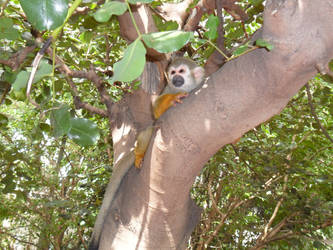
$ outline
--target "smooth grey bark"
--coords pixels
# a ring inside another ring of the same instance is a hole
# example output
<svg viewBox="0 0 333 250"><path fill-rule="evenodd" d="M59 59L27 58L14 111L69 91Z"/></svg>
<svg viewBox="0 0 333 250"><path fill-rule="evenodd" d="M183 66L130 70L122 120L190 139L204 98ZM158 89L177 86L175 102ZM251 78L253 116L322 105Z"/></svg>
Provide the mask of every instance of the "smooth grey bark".
<svg viewBox="0 0 333 250"><path fill-rule="evenodd" d="M258 49L226 64L209 78L205 86L197 93L185 99L183 104L169 110L160 119L154 136L149 147L141 170L131 169L122 181L113 202L108 207L99 242L99 249L185 249L188 238L198 220L200 211L192 201L189 194L194 180L210 157L220 148L240 137L248 131L281 111L293 95L309 80L317 73L317 69L326 65L333 56L333 0L314 1L310 0L272 0L267 2L264 13L264 24L261 36L275 46L273 50ZM116 156L120 153L115 146ZM118 133L123 125L119 124Z"/></svg>

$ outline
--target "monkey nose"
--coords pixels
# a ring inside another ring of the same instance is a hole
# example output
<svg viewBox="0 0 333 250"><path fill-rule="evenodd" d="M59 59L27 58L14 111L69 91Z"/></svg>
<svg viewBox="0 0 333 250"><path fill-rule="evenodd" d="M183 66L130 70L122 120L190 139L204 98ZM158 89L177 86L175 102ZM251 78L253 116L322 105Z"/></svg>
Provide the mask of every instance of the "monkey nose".
<svg viewBox="0 0 333 250"><path fill-rule="evenodd" d="M183 77L179 75L175 75L172 80L172 82L175 87L179 87L183 85L184 83L184 79Z"/></svg>

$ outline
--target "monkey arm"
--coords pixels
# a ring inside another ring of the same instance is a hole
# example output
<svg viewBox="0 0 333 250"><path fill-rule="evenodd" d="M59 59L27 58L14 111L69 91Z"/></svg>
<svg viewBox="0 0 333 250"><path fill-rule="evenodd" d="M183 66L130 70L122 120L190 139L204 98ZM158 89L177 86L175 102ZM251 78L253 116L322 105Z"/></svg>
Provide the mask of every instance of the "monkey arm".
<svg viewBox="0 0 333 250"><path fill-rule="evenodd" d="M157 119L167 110L176 103L182 103L181 98L186 97L188 94L185 92L180 92L178 93L170 93L164 94L158 97L158 99L154 102L153 106L153 110L154 118Z"/></svg>
<svg viewBox="0 0 333 250"><path fill-rule="evenodd" d="M168 109L173 105L178 102L179 103L181 103L181 98L182 98L188 95L186 92L180 92L178 93L171 93L163 94L154 102L153 107L153 111L155 119L157 119ZM151 138L153 130L153 127L150 126L138 134L138 136L136 142L134 151L135 157L135 167L139 168L141 167L141 163L143 159Z"/></svg>
<svg viewBox="0 0 333 250"><path fill-rule="evenodd" d="M154 103L153 106L153 111L154 117L156 120L167 110L176 103L182 103L181 98L185 97L189 94L185 92L179 92L177 93L168 93L160 95ZM134 164L136 168L140 168L143 159L151 138L153 130L153 127L150 126L144 130L139 133L136 142L134 151L135 157L135 164Z"/></svg>

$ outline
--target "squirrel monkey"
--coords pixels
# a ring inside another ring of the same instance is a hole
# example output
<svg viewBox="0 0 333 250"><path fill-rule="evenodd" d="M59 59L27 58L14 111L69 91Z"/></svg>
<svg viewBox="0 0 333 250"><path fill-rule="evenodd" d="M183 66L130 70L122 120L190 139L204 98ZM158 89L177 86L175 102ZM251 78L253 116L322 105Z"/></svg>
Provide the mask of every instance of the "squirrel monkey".
<svg viewBox="0 0 333 250"><path fill-rule="evenodd" d="M170 64L167 70L167 79L168 83L160 96L156 100L153 104L153 115L156 120L167 110L172 106L173 106L177 103L182 103L181 99L187 96L189 92L199 87L204 79L204 69L196 64L195 62L189 59L183 58L175 58ZM140 168L142 160L144 156L152 135L153 129L152 127L148 127L147 129L139 133L136 143L134 151L135 155L135 167Z"/></svg>
<svg viewBox="0 0 333 250"><path fill-rule="evenodd" d="M168 84L162 93L153 104L153 110L154 118L157 119L168 109L172 106L177 103L181 103L181 98L186 97L190 91L200 86L203 80L204 76L204 69L196 64L195 62L189 59L183 58L177 58L172 61L167 70L167 76Z"/></svg>

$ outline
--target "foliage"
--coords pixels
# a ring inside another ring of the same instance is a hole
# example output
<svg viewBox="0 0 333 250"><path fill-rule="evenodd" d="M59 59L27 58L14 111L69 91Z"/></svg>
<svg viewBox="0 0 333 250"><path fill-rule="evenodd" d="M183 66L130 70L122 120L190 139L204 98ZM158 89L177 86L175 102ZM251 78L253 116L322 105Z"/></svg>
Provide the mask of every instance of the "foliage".
<svg viewBox="0 0 333 250"><path fill-rule="evenodd" d="M102 199L105 187L111 173L112 151L108 137L108 121L102 116L75 109L76 94L80 93L85 103L102 108L96 86L84 78L73 78L72 82L52 64L52 57L46 54L41 62L34 80L31 97L39 106L39 110L28 102L25 92L32 62L37 52L38 41L52 35L58 37L52 46L61 60L72 70L83 71L93 65L107 85L107 93L115 103L121 99L123 95L134 90L136 84L130 83L140 75L145 64L146 49L143 44L164 53L181 49L202 63L214 52L219 20L214 16L204 16L202 22L206 24L195 32L174 31L179 27L175 22L162 20L157 16L153 16L160 32L145 34L138 33L138 39L128 46L121 37L116 17L128 9L128 4L110 1L99 7L95 1L70 1L72 9L67 7L67 1L62 0L34 1L34 9L30 6L31 1L0 1L0 200L0 247L6 249L31 245L41 249L85 249ZM272 217L271 227L275 227L284 221L283 230L267 237L271 249L303 248L308 249L324 249L333 233L331 228L321 228L332 216L332 145L323 134L310 111L304 88L288 105L282 114L246 134L238 144L225 147L211 159L202 175L198 179L192 192L199 205L206 208L201 221L191 239L191 248L244 249L255 245ZM244 26L224 11L225 48L232 50L232 56L239 56L255 48L247 43L250 35L262 25L263 0L241 1L249 17ZM316 111L322 125L332 136L333 119L332 84L329 79L319 76L312 81L311 88ZM1 62L8 60L28 47L26 59L16 68ZM260 40L258 46L273 49L267 42ZM59 15L53 15L56 3L62 7ZM75 4L85 8L86 12L75 12ZM147 1L153 8L160 3ZM282 233L290 234L278 241ZM73 93L71 83L75 86L77 93ZM279 202L277 213L273 216Z"/></svg>
<svg viewBox="0 0 333 250"><path fill-rule="evenodd" d="M265 228L270 222L273 228L265 240L270 243L268 249L328 249L333 233L332 227L321 230L319 229L332 224L333 194L333 168L332 143L325 137L312 117L308 102L305 86L289 103L282 113L249 132L235 145L230 145L220 150L210 161L194 186L192 194L200 205L205 208L201 223L197 228L192 238L192 249L216 248L221 249L246 249L258 245L258 237L262 237ZM332 112L330 108L332 104L333 84L324 81L321 77L316 77L311 83L316 111L320 121L331 134L333 127ZM283 226L283 230L273 233L278 226Z"/></svg>
<svg viewBox="0 0 333 250"><path fill-rule="evenodd" d="M27 18L31 24L39 30L54 29L62 25L67 15L68 7L68 0L47 0L49 1L41 0L20 0L20 3L23 9L27 16Z"/></svg>
<svg viewBox="0 0 333 250"><path fill-rule="evenodd" d="M0 247L7 249L28 243L44 247L52 245L55 249L60 243L70 249L76 249L88 241L101 200L104 189L110 175L110 168L109 159L105 154L108 146L102 142L92 148L84 149L68 141L66 137L56 140L51 137L49 124L38 118L38 113L23 102L13 100L12 104L7 106L2 105L0 109L2 114L8 116L8 123L1 130L0 158L1 170L0 174L1 178L0 185L1 192L0 217L2 225L2 230L0 236ZM106 129L106 124L99 122L99 126ZM98 165L93 164L98 161Z"/></svg>

